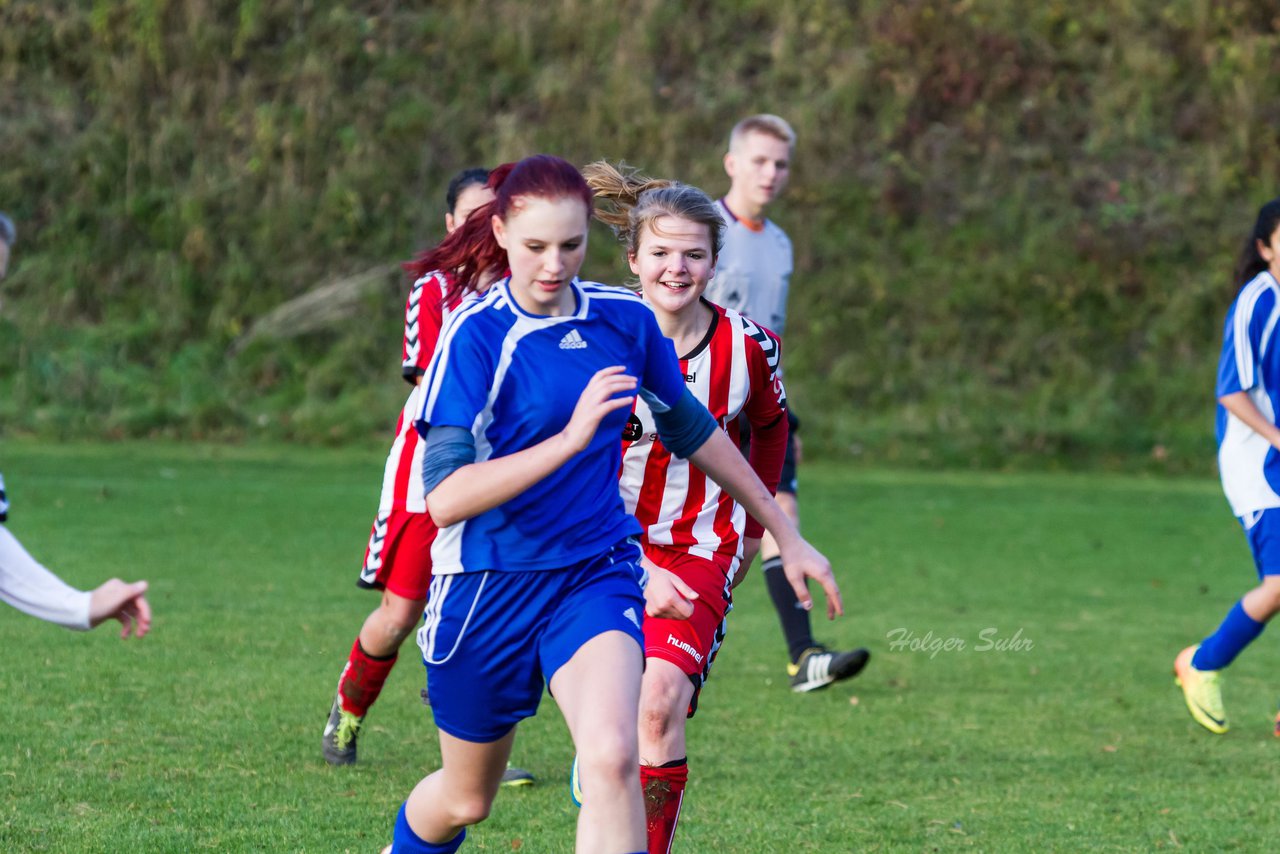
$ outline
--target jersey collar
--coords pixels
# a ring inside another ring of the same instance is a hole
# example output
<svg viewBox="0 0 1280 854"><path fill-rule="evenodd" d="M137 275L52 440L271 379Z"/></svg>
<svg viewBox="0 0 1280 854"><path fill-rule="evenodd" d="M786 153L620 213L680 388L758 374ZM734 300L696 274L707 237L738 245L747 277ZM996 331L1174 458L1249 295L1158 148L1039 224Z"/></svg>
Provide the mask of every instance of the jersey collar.
<svg viewBox="0 0 1280 854"><path fill-rule="evenodd" d="M564 321L572 319L582 319L586 317L589 299L585 291L581 286L579 277L575 276L569 285L575 299L575 309L570 315L554 316L542 315L531 313L523 309L515 299L510 290L510 276L508 275L493 287L500 287L505 298L512 311L521 317L531 320L551 323Z"/></svg>
<svg viewBox="0 0 1280 854"><path fill-rule="evenodd" d="M726 214L733 222L741 224L750 231L757 233L763 232L766 224L766 220L762 219L758 221L739 217L730 209L725 198L723 197L718 201Z"/></svg>

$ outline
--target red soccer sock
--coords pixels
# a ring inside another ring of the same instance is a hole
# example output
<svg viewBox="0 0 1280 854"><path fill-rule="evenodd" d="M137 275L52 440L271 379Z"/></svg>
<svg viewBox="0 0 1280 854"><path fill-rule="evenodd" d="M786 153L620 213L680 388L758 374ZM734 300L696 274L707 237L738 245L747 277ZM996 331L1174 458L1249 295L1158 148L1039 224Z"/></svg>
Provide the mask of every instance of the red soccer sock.
<svg viewBox="0 0 1280 854"><path fill-rule="evenodd" d="M648 854L669 854L678 820L688 775L687 758L683 758L658 766L640 765L641 780L645 806L648 841Z"/></svg>
<svg viewBox="0 0 1280 854"><path fill-rule="evenodd" d="M372 657L364 651L357 637L341 676L338 689L342 710L363 717L376 700L398 656L397 652L385 657Z"/></svg>

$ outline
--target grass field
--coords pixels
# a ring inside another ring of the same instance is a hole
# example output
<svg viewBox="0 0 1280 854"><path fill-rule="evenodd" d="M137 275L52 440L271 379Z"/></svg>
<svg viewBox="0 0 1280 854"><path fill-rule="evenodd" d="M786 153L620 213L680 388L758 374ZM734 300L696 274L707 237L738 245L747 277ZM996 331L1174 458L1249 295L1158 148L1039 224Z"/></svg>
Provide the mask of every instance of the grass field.
<svg viewBox="0 0 1280 854"><path fill-rule="evenodd" d="M859 679L803 698L786 690L780 637L759 578L741 587L729 638L690 730L691 783L676 847L688 852L1269 850L1280 835L1276 810L1275 641L1266 635L1232 667L1225 691L1234 731L1214 738L1191 723L1168 672L1175 652L1209 631L1254 577L1247 551L1215 482L1105 476L893 473L827 463L807 465L801 478L806 531L836 562L849 614L817 631L829 643L871 647L873 662ZM106 627L87 636L66 632L6 609L0 612L0 695L7 699L0 757L0 851L375 851L388 839L395 809L417 779L439 761L429 716L417 697L423 672L411 644L366 724L358 767L332 770L320 759L319 740L336 678L354 633L376 598L353 587L382 471L382 452L160 445L62 446L5 441L0 460L14 505L10 528L42 562L83 587L112 575L152 580L153 635L123 643ZM564 782L572 752L560 715L547 700L540 715L521 727L515 758L540 776L534 788L501 794L492 818L473 832L466 851L570 852L575 815Z"/></svg>

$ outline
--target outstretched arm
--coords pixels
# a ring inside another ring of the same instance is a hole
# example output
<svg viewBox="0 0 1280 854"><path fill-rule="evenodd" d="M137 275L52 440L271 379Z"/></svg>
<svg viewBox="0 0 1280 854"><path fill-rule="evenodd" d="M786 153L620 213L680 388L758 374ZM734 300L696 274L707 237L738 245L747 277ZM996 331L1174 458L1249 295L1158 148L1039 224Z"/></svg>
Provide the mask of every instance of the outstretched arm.
<svg viewBox="0 0 1280 854"><path fill-rule="evenodd" d="M147 585L145 581L128 584L113 578L91 592L80 591L67 584L33 558L5 526L0 526L0 599L28 614L64 627L76 630L87 630L110 618L119 619L124 625L123 637L145 635L149 629L151 616L149 606L144 596Z"/></svg>
<svg viewBox="0 0 1280 854"><path fill-rule="evenodd" d="M780 549L784 571L800 602L807 609L812 608L812 601L805 584L805 578L812 578L821 585L826 595L828 618L843 614L841 595L828 560L805 540L725 433L716 429L689 457L690 461L709 476L736 500L772 534Z"/></svg>
<svg viewBox="0 0 1280 854"><path fill-rule="evenodd" d="M36 561L4 526L0 526L0 599L27 614L64 627L82 631L90 628L89 609L90 594L73 588Z"/></svg>

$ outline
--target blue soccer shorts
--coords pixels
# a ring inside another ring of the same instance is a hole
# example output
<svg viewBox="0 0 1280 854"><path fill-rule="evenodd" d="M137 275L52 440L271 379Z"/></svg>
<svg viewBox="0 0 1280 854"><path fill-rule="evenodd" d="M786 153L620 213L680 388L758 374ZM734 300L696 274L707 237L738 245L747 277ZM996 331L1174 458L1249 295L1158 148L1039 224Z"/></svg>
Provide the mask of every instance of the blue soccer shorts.
<svg viewBox="0 0 1280 854"><path fill-rule="evenodd" d="M1238 517L1250 546L1259 579L1269 575L1280 575L1280 509L1268 509Z"/></svg>
<svg viewBox="0 0 1280 854"><path fill-rule="evenodd" d="M644 579L639 547L628 539L606 553L562 570L510 572L488 571L434 576L418 640L427 669L427 686L437 728L464 741L487 743L503 738L520 720L535 715L546 683L589 640L607 631L621 631L635 639L637 656L643 655Z"/></svg>

